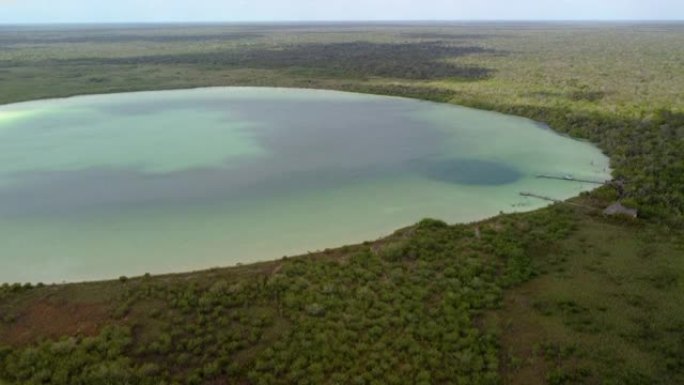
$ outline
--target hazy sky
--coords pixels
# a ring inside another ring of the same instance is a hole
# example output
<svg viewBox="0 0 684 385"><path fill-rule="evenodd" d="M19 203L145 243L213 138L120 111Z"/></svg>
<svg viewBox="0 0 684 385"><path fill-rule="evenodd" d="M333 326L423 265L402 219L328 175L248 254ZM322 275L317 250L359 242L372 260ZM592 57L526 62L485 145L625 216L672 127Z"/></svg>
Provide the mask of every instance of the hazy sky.
<svg viewBox="0 0 684 385"><path fill-rule="evenodd" d="M112 0L0 0L0 23L71 22L140 22L171 21L237 21L308 20L484 20L534 20L538 19L565 20L581 19L585 20L664 19L669 20L684 19L684 0Z"/></svg>

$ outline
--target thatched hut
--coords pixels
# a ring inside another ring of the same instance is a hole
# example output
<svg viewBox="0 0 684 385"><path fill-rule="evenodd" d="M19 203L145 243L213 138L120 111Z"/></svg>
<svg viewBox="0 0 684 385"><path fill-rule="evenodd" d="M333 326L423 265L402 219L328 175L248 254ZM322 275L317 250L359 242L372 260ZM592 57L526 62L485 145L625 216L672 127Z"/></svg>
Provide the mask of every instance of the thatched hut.
<svg viewBox="0 0 684 385"><path fill-rule="evenodd" d="M624 206L619 202L615 202L605 209L603 213L607 216L612 216L621 215L630 217L637 218L638 214L637 209L629 208Z"/></svg>

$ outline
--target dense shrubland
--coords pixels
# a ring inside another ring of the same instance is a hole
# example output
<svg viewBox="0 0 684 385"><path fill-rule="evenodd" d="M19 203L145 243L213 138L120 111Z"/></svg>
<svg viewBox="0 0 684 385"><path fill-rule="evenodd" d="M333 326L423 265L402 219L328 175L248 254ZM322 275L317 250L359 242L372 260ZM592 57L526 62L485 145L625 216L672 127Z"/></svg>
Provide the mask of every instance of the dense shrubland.
<svg viewBox="0 0 684 385"><path fill-rule="evenodd" d="M211 68L256 68L286 70L301 75L301 71L306 71L304 75L332 76L345 78L352 77L383 77L407 79L434 79L449 78L478 79L486 77L490 72L485 67L465 66L443 61L443 59L486 52L483 48L475 46L450 45L439 42L393 44L383 44L364 42L346 42L344 43L294 45L275 48L244 48L204 53L147 55L132 57L108 58L82 58L63 61L48 61L47 64L64 66L81 65L196 65ZM27 63L19 61L3 63L7 66L21 66Z"/></svg>
<svg viewBox="0 0 684 385"><path fill-rule="evenodd" d="M217 278L208 281L197 275L182 279L145 278L112 282L116 287L111 325L94 337L72 336L18 349L2 349L0 377L20 384L103 384L121 381L132 384L171 383L196 384L208 383L301 384L354 383L429 384L433 383L496 384L499 378L498 338L495 330L478 327L477 320L501 303L503 289L531 277L530 250L562 238L572 229L569 211L559 209L518 217L506 217L481 226L479 239L470 225L449 226L438 220L425 220L383 242L356 247L335 258L325 254L276 262L280 267L268 274L257 274L235 279Z"/></svg>

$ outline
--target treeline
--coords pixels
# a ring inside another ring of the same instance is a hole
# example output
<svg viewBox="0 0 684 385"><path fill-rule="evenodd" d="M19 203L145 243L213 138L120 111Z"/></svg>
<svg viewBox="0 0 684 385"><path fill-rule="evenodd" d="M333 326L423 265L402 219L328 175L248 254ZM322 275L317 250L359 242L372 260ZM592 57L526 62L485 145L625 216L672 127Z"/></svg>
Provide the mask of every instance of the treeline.
<svg viewBox="0 0 684 385"><path fill-rule="evenodd" d="M34 32L8 31L0 34L0 46L10 47L20 45L91 43L98 44L143 42L154 43L182 43L203 42L215 40L222 41L227 41L258 38L263 35L255 32L196 33L189 33L181 34L176 31L164 33L154 30L138 29L135 34L127 30L124 34L117 30L95 29L96 30L70 31L52 31L44 33Z"/></svg>
<svg viewBox="0 0 684 385"><path fill-rule="evenodd" d="M350 42L352 43L310 44L298 44L275 48L242 48L230 50L187 54L153 55L113 58L92 58L57 60L49 60L43 64L50 65L196 65L212 68L218 67L267 69L297 71L305 70L318 75L353 78L380 77L408 79L438 79L445 78L482 79L490 75L490 71L483 67L460 65L444 61L444 59L487 52L488 50L475 46L459 46L446 44L442 42L385 44L365 42ZM4 66L20 66L25 63L7 61Z"/></svg>
<svg viewBox="0 0 684 385"><path fill-rule="evenodd" d="M399 34L399 36L412 39L456 40L477 40L491 38L499 35L494 34L484 34L462 33L434 32L406 32Z"/></svg>
<svg viewBox="0 0 684 385"><path fill-rule="evenodd" d="M457 93L451 90L436 87L414 86L401 84L389 85L371 85L355 83L347 83L339 86L338 89L346 91L380 95L397 96L445 103L456 97Z"/></svg>

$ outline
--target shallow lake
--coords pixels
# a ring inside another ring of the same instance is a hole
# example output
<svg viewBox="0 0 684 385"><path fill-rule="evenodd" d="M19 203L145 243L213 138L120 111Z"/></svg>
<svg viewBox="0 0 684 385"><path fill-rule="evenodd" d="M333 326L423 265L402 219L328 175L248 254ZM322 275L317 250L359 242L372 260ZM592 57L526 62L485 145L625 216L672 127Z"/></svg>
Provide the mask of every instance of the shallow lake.
<svg viewBox="0 0 684 385"><path fill-rule="evenodd" d="M532 192L562 200L596 185L537 178L538 173L598 180L609 179L608 159L594 146L559 135L528 119L460 107L408 99L316 90L259 88L211 88L88 96L13 104L0 108L0 282L57 282L183 271L259 261L378 238L428 216L452 222L474 221L505 212L532 210L549 202L520 196L519 192Z"/></svg>

